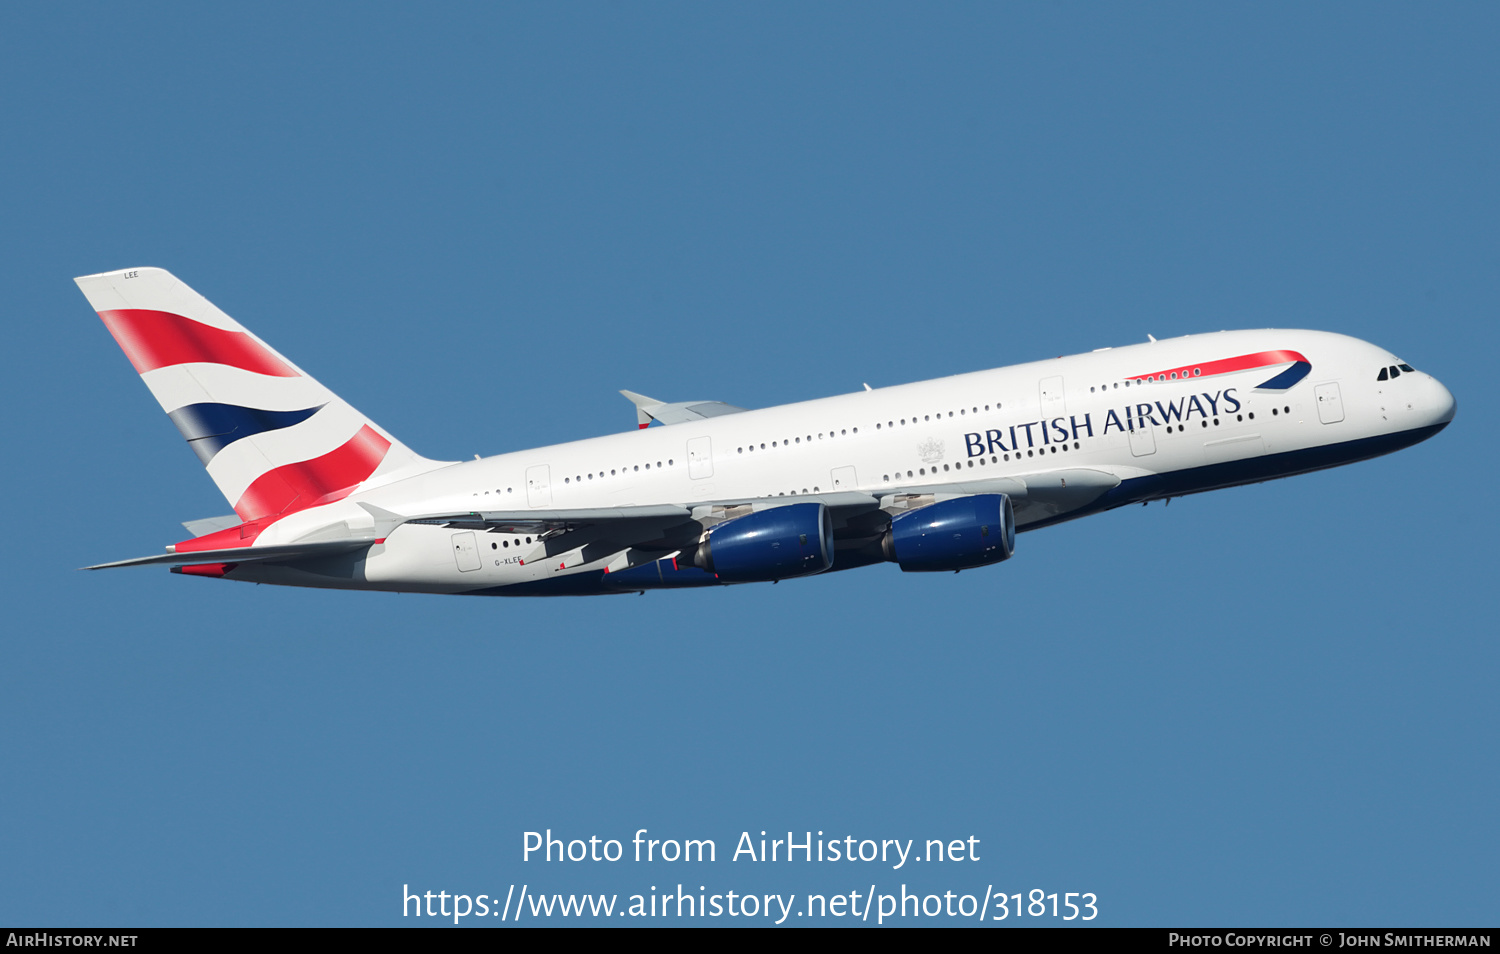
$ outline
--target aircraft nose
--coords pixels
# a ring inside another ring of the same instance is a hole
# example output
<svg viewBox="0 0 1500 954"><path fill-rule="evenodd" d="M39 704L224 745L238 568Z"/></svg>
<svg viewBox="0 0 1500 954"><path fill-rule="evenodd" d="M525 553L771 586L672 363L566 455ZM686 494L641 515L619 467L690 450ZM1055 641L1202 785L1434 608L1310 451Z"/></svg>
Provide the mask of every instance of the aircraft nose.
<svg viewBox="0 0 1500 954"><path fill-rule="evenodd" d="M1450 390L1434 378L1430 378L1430 393L1427 403L1434 424L1446 425L1454 418L1456 411L1456 400Z"/></svg>

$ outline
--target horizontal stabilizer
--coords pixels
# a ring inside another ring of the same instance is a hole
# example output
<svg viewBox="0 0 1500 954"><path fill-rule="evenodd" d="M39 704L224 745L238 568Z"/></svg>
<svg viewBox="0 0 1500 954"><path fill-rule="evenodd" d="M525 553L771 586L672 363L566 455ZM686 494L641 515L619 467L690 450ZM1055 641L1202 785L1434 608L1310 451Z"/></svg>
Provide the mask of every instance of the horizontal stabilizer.
<svg viewBox="0 0 1500 954"><path fill-rule="evenodd" d="M329 556L368 547L376 541L372 539L361 539L255 547L245 547L177 553L173 552L84 567L89 570L146 565L191 565L215 563L285 562Z"/></svg>
<svg viewBox="0 0 1500 954"><path fill-rule="evenodd" d="M211 533L239 526L242 522L239 516L235 514L183 522L182 526L186 529L195 537L201 537Z"/></svg>

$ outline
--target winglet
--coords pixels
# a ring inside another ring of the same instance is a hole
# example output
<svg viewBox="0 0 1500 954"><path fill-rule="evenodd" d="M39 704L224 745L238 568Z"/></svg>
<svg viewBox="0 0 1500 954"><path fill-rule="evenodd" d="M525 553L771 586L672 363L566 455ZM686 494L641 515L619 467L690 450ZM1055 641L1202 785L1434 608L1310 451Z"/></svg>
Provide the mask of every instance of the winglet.
<svg viewBox="0 0 1500 954"><path fill-rule="evenodd" d="M649 397L627 390L621 389L620 393L636 406L637 414L638 428L645 429L656 418L649 412L660 407L665 403Z"/></svg>
<svg viewBox="0 0 1500 954"><path fill-rule="evenodd" d="M692 401L667 403L627 390L621 390L620 393L636 405L638 426L643 429L654 423L665 425L704 420L713 417L742 412L746 409L716 401Z"/></svg>

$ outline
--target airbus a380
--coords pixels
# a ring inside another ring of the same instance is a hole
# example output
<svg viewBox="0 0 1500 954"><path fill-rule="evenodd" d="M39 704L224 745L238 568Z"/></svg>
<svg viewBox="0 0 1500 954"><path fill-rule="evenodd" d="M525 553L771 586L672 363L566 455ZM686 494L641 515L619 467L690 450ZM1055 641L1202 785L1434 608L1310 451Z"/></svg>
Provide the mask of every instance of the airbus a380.
<svg viewBox="0 0 1500 954"><path fill-rule="evenodd" d="M1131 504L1294 475L1382 455L1428 439L1453 420L1455 399L1441 383L1381 347L1344 335L1304 330L1256 330L1199 334L757 410L710 401L666 403L629 392L638 427L618 434L462 462L422 458L165 270L137 268L77 278L80 289L236 512L183 524L193 536L159 554L89 568L161 564L183 574L283 585L478 595L573 595L779 580L889 561L906 571L960 571L1002 562L1014 553L1015 533Z"/></svg>

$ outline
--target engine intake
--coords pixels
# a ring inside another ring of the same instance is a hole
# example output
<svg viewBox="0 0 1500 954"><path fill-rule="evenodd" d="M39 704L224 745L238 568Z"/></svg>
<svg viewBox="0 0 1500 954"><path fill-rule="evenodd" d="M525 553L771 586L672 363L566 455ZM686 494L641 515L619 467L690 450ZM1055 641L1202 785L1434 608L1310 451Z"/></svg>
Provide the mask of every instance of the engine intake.
<svg viewBox="0 0 1500 954"><path fill-rule="evenodd" d="M821 572L832 566L834 551L831 515L822 503L802 503L762 510L725 522L711 529L694 558L694 564L726 582L748 582L771 581Z"/></svg>
<svg viewBox="0 0 1500 954"><path fill-rule="evenodd" d="M1013 555L1015 536L1013 509L1009 497L1003 494L981 494L948 500L896 516L882 542L886 559L897 563L903 571L915 572L961 570L1004 561Z"/></svg>

